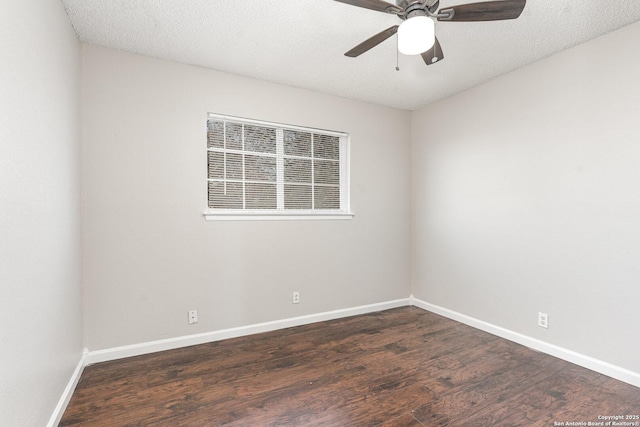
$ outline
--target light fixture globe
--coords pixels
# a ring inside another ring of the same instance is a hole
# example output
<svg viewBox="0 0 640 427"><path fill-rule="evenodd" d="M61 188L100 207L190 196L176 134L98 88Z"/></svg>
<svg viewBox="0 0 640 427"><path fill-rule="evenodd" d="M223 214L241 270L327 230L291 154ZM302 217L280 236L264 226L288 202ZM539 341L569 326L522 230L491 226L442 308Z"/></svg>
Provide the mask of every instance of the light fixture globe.
<svg viewBox="0 0 640 427"><path fill-rule="evenodd" d="M427 51L435 44L435 23L430 17L423 15L418 15L406 19L399 27L397 32L398 38L398 49L402 54L409 55L416 55Z"/></svg>

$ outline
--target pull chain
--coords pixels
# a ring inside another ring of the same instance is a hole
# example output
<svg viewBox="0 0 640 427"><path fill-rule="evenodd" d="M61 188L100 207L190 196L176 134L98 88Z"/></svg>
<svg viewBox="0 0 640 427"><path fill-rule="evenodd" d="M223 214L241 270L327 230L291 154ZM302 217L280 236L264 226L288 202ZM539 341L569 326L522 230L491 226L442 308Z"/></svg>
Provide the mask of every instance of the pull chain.
<svg viewBox="0 0 640 427"><path fill-rule="evenodd" d="M399 54L398 43L397 41L396 54L396 71L399 71Z"/></svg>

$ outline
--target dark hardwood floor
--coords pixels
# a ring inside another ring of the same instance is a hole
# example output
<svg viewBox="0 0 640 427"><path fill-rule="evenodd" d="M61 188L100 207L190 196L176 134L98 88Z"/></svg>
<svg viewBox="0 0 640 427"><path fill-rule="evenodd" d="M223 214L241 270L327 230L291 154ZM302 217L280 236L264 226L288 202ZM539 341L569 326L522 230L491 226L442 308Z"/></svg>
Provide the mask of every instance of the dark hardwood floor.
<svg viewBox="0 0 640 427"><path fill-rule="evenodd" d="M640 389L414 307L405 307L382 312L325 322L93 365L86 368L61 422L60 426L329 426L553 426L569 422L599 422L598 416L640 415Z"/></svg>

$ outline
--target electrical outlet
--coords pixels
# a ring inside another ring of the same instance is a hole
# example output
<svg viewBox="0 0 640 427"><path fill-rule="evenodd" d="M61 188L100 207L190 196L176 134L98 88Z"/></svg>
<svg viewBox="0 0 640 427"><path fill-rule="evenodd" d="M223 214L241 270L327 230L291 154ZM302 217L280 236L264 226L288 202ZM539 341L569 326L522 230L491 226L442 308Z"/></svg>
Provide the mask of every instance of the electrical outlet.
<svg viewBox="0 0 640 427"><path fill-rule="evenodd" d="M547 313L539 312L538 315L538 326L543 328L547 328L548 330L548 315Z"/></svg>
<svg viewBox="0 0 640 427"><path fill-rule="evenodd" d="M296 292L293 292L292 300L293 304L297 304L300 303L300 293L298 291L294 291Z"/></svg>
<svg viewBox="0 0 640 427"><path fill-rule="evenodd" d="M188 313L188 323L190 324L194 324L198 323L198 317L197 310L190 310Z"/></svg>

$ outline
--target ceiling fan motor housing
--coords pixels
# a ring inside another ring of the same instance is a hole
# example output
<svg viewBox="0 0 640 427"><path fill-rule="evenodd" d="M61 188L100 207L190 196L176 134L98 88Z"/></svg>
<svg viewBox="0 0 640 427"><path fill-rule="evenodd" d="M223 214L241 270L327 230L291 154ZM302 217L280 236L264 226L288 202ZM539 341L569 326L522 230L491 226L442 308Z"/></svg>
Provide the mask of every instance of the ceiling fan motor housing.
<svg viewBox="0 0 640 427"><path fill-rule="evenodd" d="M396 5L404 10L397 16L404 20L405 20L415 16L427 16L431 15L435 13L439 5L439 0L434 1L432 0L396 0Z"/></svg>

